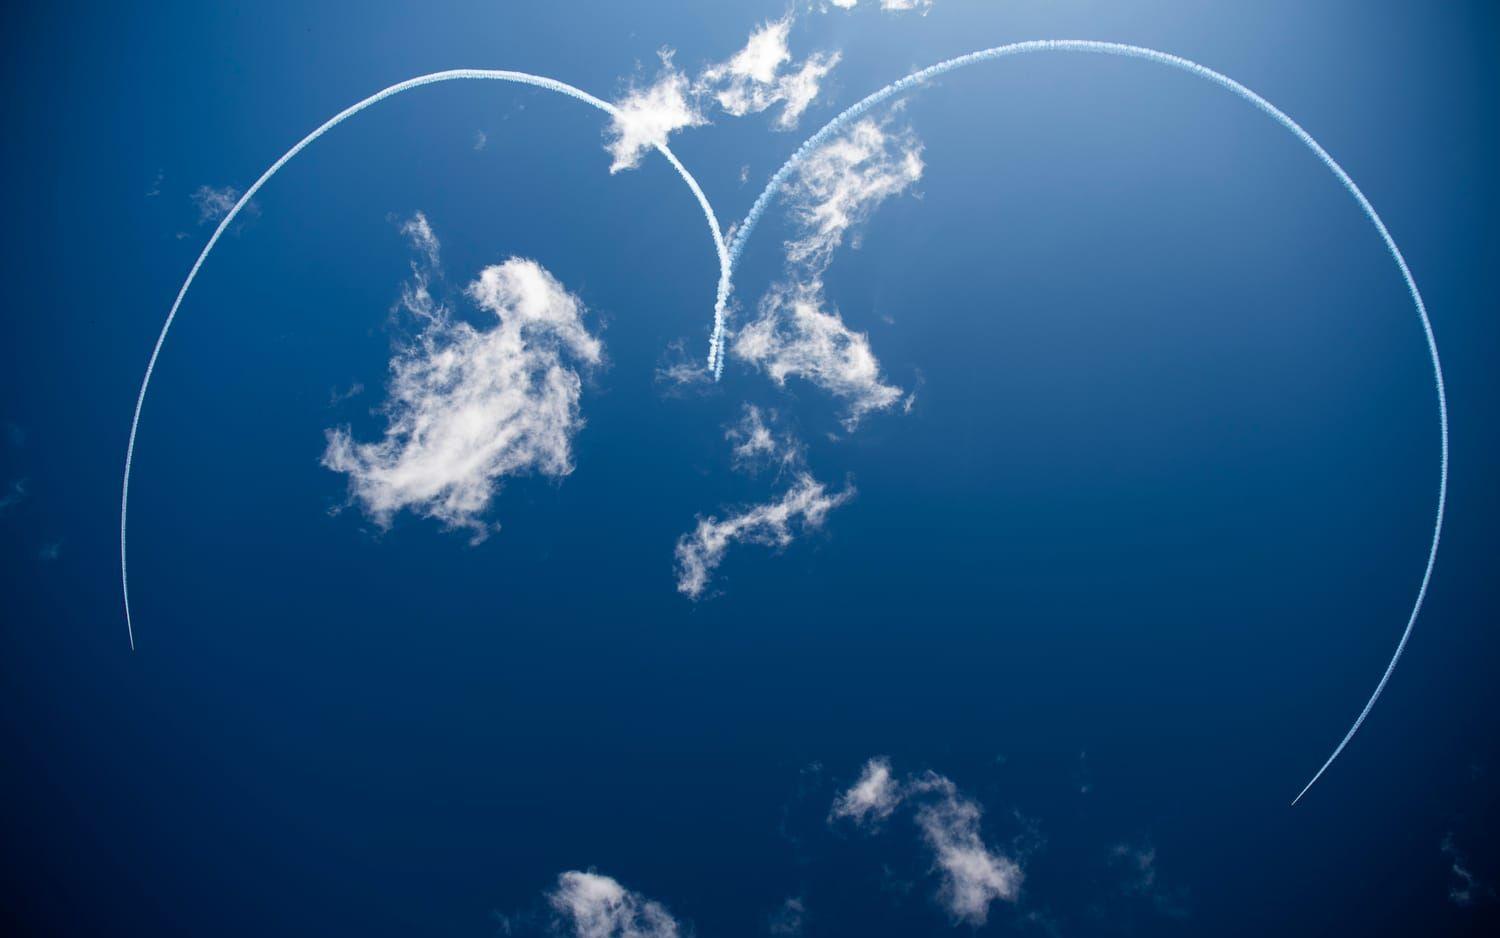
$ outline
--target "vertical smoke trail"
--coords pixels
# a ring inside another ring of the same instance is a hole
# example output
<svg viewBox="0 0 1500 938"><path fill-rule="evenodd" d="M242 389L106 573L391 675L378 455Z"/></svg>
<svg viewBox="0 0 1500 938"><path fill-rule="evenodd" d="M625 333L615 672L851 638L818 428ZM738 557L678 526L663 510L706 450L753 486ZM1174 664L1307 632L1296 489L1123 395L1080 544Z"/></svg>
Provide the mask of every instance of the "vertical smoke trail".
<svg viewBox="0 0 1500 938"><path fill-rule="evenodd" d="M248 188L221 221L198 256L177 294L150 356L137 399L131 425L122 485L120 530L121 582L130 646L134 651L133 622L130 609L127 558L127 519L131 469L139 422L149 384L164 343L181 305L202 266L222 235L259 190L284 166L310 144L347 119L381 101L413 88L452 80L494 80L530 85L571 97L617 118L621 115L613 105L575 87L553 79L515 71L484 69L454 69L419 76L390 86L341 111L306 136L278 159ZM662 141L654 145L687 184L699 204L708 223L720 265L716 322L722 320L722 311L728 297L730 270L728 253L715 212L696 180Z"/></svg>
<svg viewBox="0 0 1500 938"><path fill-rule="evenodd" d="M1294 806L1331 766L1363 724L1388 683L1404 651L1425 600L1438 549L1446 505L1448 481L1449 441L1446 393L1436 341L1426 307L1404 257L1377 212L1352 179L1321 145L1290 117L1250 89L1224 75L1188 59L1143 47L1087 40L1041 40L1004 45L950 59L914 73L879 90L845 110L803 143L772 177L737 230L729 251L730 274L739 260L746 243L773 198L810 154L875 106L938 76L977 63L1034 52L1075 52L1110 55L1139 59L1171 67L1210 81L1253 105L1295 136L1329 169L1371 222L1400 271L1421 323L1434 375L1440 431L1440 480L1432 537L1423 576L1407 623L1390 661L1372 695L1332 754L1292 802ZM716 307L709 362L717 377L722 373L725 337L722 304Z"/></svg>

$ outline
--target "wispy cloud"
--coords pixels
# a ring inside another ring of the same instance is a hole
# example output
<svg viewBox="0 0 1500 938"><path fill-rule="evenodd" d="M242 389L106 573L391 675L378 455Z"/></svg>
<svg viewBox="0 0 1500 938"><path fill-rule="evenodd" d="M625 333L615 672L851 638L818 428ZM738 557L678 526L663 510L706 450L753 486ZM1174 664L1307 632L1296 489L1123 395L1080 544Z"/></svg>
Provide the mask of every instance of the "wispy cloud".
<svg viewBox="0 0 1500 938"><path fill-rule="evenodd" d="M654 372L656 382L666 386L667 395L673 395L695 388L705 391L712 389L714 385L712 372L707 368L701 355L689 349L685 340L677 339L668 344Z"/></svg>
<svg viewBox="0 0 1500 938"><path fill-rule="evenodd" d="M791 11L780 19L763 23L752 32L743 48L728 60L707 67L694 85L698 92L710 95L725 112L735 117L762 112L778 104L783 107L772 123L779 129L795 129L801 116L817 97L823 81L841 60L838 52L816 53L795 64L787 42L794 18Z"/></svg>
<svg viewBox="0 0 1500 938"><path fill-rule="evenodd" d="M855 783L848 789L836 797L830 810L829 820L848 819L859 825L872 825L889 818L906 794L894 777L887 757L874 757L867 761Z"/></svg>
<svg viewBox="0 0 1500 938"><path fill-rule="evenodd" d="M825 299L822 277L835 251L881 202L905 190L922 176L921 145L909 130L893 130L888 123L865 118L808 157L786 193L797 234L786 242L787 280L774 285L760 301L756 318L739 330L731 349L737 357L764 370L779 386L792 376L806 380L847 401L846 428L852 429L868 413L890 407L902 398L902 389L886 382L866 334L852 330Z"/></svg>
<svg viewBox="0 0 1500 938"><path fill-rule="evenodd" d="M199 213L199 225L218 221L228 214L241 197L241 191L232 186L214 187L202 184L189 196ZM254 202L245 207L244 214L249 214L255 211Z"/></svg>
<svg viewBox="0 0 1500 938"><path fill-rule="evenodd" d="M708 123L706 112L715 109L735 118L779 108L772 125L781 131L795 128L803 114L818 99L825 81L840 61L838 51L819 51L796 62L788 43L796 12L789 10L782 18L761 23L750 34L744 47L724 61L707 65L694 76L675 66L673 49L660 50L661 67L650 85L633 84L624 96L614 103L620 112L612 119L606 146L612 157L611 173L636 168L647 149L666 144L674 132Z"/></svg>
<svg viewBox="0 0 1500 938"><path fill-rule="evenodd" d="M750 508L721 520L714 516L700 517L694 530L682 536L676 546L677 590L692 599L700 598L729 547L739 542L782 548L787 546L801 533L821 527L830 511L851 499L855 493L852 485L832 494L807 472L798 473L792 487L779 498Z"/></svg>
<svg viewBox="0 0 1500 938"><path fill-rule="evenodd" d="M337 388L331 389L329 396L329 406L336 406L362 394L365 389L363 383L356 381L347 388L342 390Z"/></svg>
<svg viewBox="0 0 1500 938"><path fill-rule="evenodd" d="M481 129L474 132L472 147L475 152L484 150L488 142L488 134Z"/></svg>
<svg viewBox="0 0 1500 938"><path fill-rule="evenodd" d="M799 936L803 934L805 907L803 900L797 896L785 900L781 907L771 915L768 925L768 932L774 936Z"/></svg>
<svg viewBox="0 0 1500 938"><path fill-rule="evenodd" d="M866 117L809 156L800 168L786 195L792 219L802 232L786 243L788 261L815 275L823 271L851 229L864 222L882 202L906 190L921 178L925 168L921 155L923 147L909 128L893 128L891 122Z"/></svg>
<svg viewBox="0 0 1500 938"><path fill-rule="evenodd" d="M990 907L997 899L1013 903L1018 897L1024 875L1019 863L983 842L980 826L983 811L979 804L963 795L950 779L930 771L898 783L892 775L889 761L877 757L866 763L857 782L835 799L829 818L830 823L847 818L869 831L903 804L915 805L915 822L922 842L931 854L934 871L941 877L935 899L955 921L977 927L986 923Z"/></svg>
<svg viewBox="0 0 1500 938"><path fill-rule="evenodd" d="M576 938L679 938L682 928L666 907L624 887L612 877L592 872L568 871L559 876L556 889L548 895L548 902L558 917L558 925Z"/></svg>
<svg viewBox="0 0 1500 938"><path fill-rule="evenodd" d="M1146 898L1158 912L1170 918L1183 918L1188 916L1187 895L1185 891L1164 886L1160 881L1156 849L1148 840L1138 843L1119 843L1110 849L1110 859L1115 866L1125 871L1123 890L1126 894Z"/></svg>
<svg viewBox="0 0 1500 938"><path fill-rule="evenodd" d="M916 11L925 16L930 10L935 0L879 0L879 6L882 10L894 12L905 12ZM826 0L831 6L846 10L854 9L858 4L860 0Z"/></svg>
<svg viewBox="0 0 1500 938"><path fill-rule="evenodd" d="M802 464L804 455L803 446L790 432L773 429L779 418L775 410L765 410L753 404L744 404L741 419L726 428L725 438L731 445L731 460L734 468L754 474L773 466L779 471L788 470Z"/></svg>
<svg viewBox="0 0 1500 938"><path fill-rule="evenodd" d="M43 544L38 553L40 559L45 562L56 561L60 556L62 549L62 543L59 541L51 541Z"/></svg>
<svg viewBox="0 0 1500 938"><path fill-rule="evenodd" d="M1455 880L1449 889L1448 896L1451 902L1461 907L1469 907L1494 896L1494 891L1488 884L1480 881L1472 870L1467 859L1457 848L1451 832L1445 834L1441 843L1441 851L1450 863L1450 871Z"/></svg>
<svg viewBox="0 0 1500 938"><path fill-rule="evenodd" d="M924 842L933 854L935 867L942 875L937 899L955 920L974 926L986 923L990 904L997 900L1016 901L1023 876L1019 864L985 845L980 833L982 810L978 803L961 795L952 781L929 771L909 786L914 794L931 794L935 798L917 809L916 821Z"/></svg>
<svg viewBox="0 0 1500 938"><path fill-rule="evenodd" d="M0 513L3 513L22 501L28 496L28 480L23 478L12 481L4 494L0 494Z"/></svg>
<svg viewBox="0 0 1500 938"><path fill-rule="evenodd" d="M638 166L641 158L649 149L666 144L671 134L685 128L707 123L696 102L696 94L686 74L674 66L672 49L664 49L660 52L661 68L655 83L643 88L633 87L616 105L618 112L613 118L609 130L611 138L606 145L613 159L609 172L614 173Z"/></svg>
<svg viewBox="0 0 1500 938"><path fill-rule="evenodd" d="M349 493L381 527L388 527L396 513L404 509L435 519L452 529L467 529L478 543L494 529L482 520L503 478L531 472L560 478L572 472L571 440L582 424L579 406L581 379L568 361L591 367L602 362L603 346L583 325L583 305L533 259L513 258L484 269L465 291L468 298L495 317L496 325L485 331L454 319L429 291L438 262L438 243L425 217L419 214L402 228L423 258L402 293L402 304L425 323L423 334L393 357L385 413L388 423L383 439L372 443L355 442L348 427L329 430L322 465L349 476Z"/></svg>
<svg viewBox="0 0 1500 938"><path fill-rule="evenodd" d="M783 284L773 287L761 301L758 318L744 326L735 337L732 350L736 356L762 369L778 385L785 385L788 378L798 376L847 401L846 429L853 429L867 413L889 407L901 398L902 388L885 383L867 335L849 328L835 309L826 308L820 280L801 284Z"/></svg>

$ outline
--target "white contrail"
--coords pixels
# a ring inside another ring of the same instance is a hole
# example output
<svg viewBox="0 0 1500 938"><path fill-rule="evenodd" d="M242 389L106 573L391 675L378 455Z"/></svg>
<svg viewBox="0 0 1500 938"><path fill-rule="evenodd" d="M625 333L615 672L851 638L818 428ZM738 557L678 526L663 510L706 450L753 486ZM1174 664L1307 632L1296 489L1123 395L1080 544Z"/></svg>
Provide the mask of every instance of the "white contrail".
<svg viewBox="0 0 1500 938"><path fill-rule="evenodd" d="M129 600L127 558L127 515L131 468L138 427L146 393L165 340L186 295L200 269L220 238L244 207L275 174L301 151L343 121L381 101L413 88L452 80L495 80L535 86L574 98L619 119L620 113L615 106L580 89L557 80L516 71L484 69L452 69L419 76L390 86L343 110L310 133L274 162L243 194L218 225L192 266L173 303L153 349L140 389L131 425L122 486L120 542L122 588L130 647L134 650L133 624ZM722 321L724 304L727 300L730 268L727 250L714 210L696 180L662 141L653 145L668 161L686 183L699 203L710 228L720 266L720 276L717 294L716 322Z"/></svg>
<svg viewBox="0 0 1500 938"><path fill-rule="evenodd" d="M748 239L773 199L805 159L814 151L870 109L937 76L977 63L1034 52L1076 52L1130 57L1168 66L1210 81L1254 105L1295 136L1335 175L1375 228L1400 271L1421 322L1433 370L1437 398L1440 434L1440 481L1431 542L1422 579L1410 616L1389 664L1369 700L1328 759L1291 803L1295 805L1340 755L1366 719L1388 683L1404 651L1425 600L1439 545L1447 497L1449 452L1447 403L1443 375L1435 338L1426 307L1404 257L1377 212L1348 174L1313 137L1281 110L1245 86L1224 75L1188 59L1144 47L1088 40L1039 40L999 46L947 60L902 78L847 108L802 144L772 177L735 233L729 252L731 275ZM722 373L725 337L723 302L728 297L725 291L716 310L709 362L717 377Z"/></svg>

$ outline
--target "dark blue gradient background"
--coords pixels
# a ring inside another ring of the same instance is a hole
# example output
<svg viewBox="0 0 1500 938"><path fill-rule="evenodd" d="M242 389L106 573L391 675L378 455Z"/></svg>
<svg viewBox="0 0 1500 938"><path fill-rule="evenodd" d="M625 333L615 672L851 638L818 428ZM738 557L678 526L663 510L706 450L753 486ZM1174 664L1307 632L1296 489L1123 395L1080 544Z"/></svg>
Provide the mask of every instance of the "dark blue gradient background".
<svg viewBox="0 0 1500 938"><path fill-rule="evenodd" d="M1496 313L1497 18L1491 4L937 2L930 17L808 13L793 32L793 51L843 50L829 92L792 134L725 117L673 140L728 225L800 140L844 105L914 68L985 46L1038 37L1137 42L1190 57L1248 84L1306 126L1364 188L1402 246L1431 309L1449 380L1454 455L1449 522L1425 616L1386 696L1340 762L1295 810L1287 804L1345 731L1388 661L1420 579L1437 487L1437 425L1428 356L1396 269L1350 198L1316 160L1263 115L1205 83L1145 63L1069 55L1011 59L948 76L904 105L928 166L917 193L889 202L827 275L830 296L917 404L841 437L836 405L805 383L780 392L735 361L711 394L667 397L652 376L673 340L703 350L717 269L696 203L662 160L610 178L598 113L547 93L488 84L428 87L388 102L339 129L283 171L207 265L165 350L143 417L131 506L138 653L127 652L116 569L119 477L137 384L168 304L205 237L187 195L201 183L246 185L299 136L348 103L403 77L458 65L536 70L611 98L667 44L686 68L727 57L779 2L97 5L12 9L4 41L5 305L0 324L0 485L26 478L29 497L0 514L4 654L0 654L0 912L16 935L493 935L502 915L536 919L558 872L593 867L666 904L702 938L760 935L784 898L804 898L809 936L947 934L909 823L869 840L823 824L829 801L871 754L946 774L985 805L986 839L1026 854L1022 901L996 907L982 934L1398 935L1495 933L1495 899L1455 906L1446 834L1485 884L1500 883L1496 790ZM508 482L493 513L504 529L479 548L408 515L383 536L341 504L344 480L318 466L325 428L345 423L372 438L407 255L397 224L420 208L442 238L450 288L512 253L537 259L587 302L611 362L586 388L573 477ZM671 545L699 513L767 498L775 485L731 474L721 430L746 399L778 408L809 443L812 472L860 495L781 555L750 547L729 555L714 599L693 606L673 592ZM750 302L777 276L786 221L776 212L755 236L737 283ZM1154 847L1158 882L1140 895L1111 850Z"/></svg>

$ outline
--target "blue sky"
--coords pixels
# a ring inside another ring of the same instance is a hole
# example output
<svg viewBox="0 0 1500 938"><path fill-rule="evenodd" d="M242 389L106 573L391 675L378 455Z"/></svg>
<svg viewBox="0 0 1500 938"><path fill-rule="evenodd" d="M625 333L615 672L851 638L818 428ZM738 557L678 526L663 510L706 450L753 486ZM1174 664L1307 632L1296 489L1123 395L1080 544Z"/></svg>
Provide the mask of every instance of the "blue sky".
<svg viewBox="0 0 1500 938"><path fill-rule="evenodd" d="M939 0L906 11L861 3L284 4L19 10L7 39L8 307L0 349L0 538L7 588L1 835L7 912L29 933L741 935L1485 933L1496 921L1493 477L1495 194L1494 15L1481 5L985 3ZM670 145L730 231L778 166L840 109L911 70L980 48L1033 38L1092 38L1188 55L1243 82L1302 122L1363 187L1400 243L1431 310L1453 406L1450 516L1427 607L1395 678L1358 738L1301 805L1287 805L1345 731L1389 659L1421 577L1437 484L1435 402L1420 326L1380 239L1327 170L1265 116L1202 81L1134 60L1044 54L965 69L879 110L811 157L750 239L736 273L722 381L703 373L720 265L699 203L650 142ZM343 107L398 80L452 67L518 69L564 80L623 109L616 118L541 89L472 81L417 88L356 116L290 162L225 231L167 339L142 416L131 494L130 571L138 650L128 647L118 584L118 479L141 373L174 294L223 212L286 147Z"/></svg>

